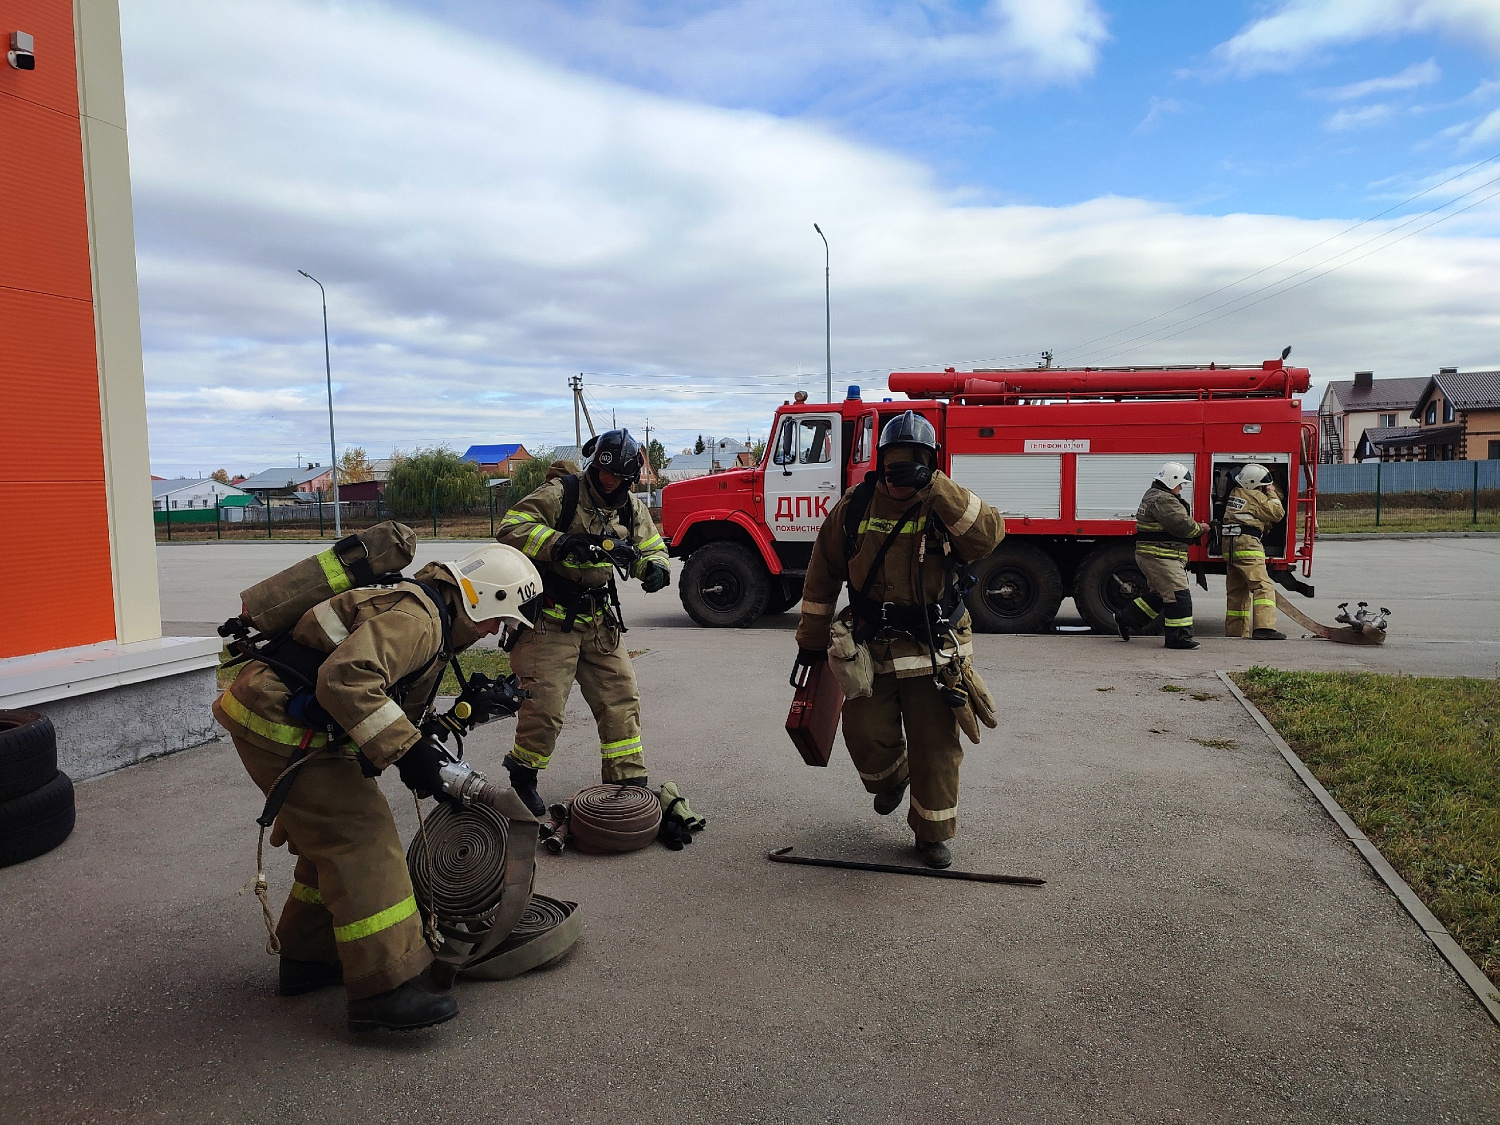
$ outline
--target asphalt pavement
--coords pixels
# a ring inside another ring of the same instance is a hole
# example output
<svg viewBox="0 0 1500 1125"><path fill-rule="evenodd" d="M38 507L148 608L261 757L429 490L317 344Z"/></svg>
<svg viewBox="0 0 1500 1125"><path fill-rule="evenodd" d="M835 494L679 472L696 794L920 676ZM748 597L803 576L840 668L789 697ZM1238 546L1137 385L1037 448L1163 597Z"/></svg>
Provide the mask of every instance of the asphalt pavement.
<svg viewBox="0 0 1500 1125"><path fill-rule="evenodd" d="M977 662L1000 702L1003 722L963 762L958 867L1045 877L1045 887L998 886L772 865L769 850L910 863L910 837L902 816L876 817L843 751L826 770L803 766L783 733L794 613L736 632L694 628L670 592L626 596L652 780L677 780L710 825L685 851L539 858L537 889L582 903L588 929L562 965L509 982L459 984L460 1018L424 1034L350 1036L338 991L280 1000L255 899L236 893L253 872L257 794L225 743L136 766L78 787L79 829L61 849L0 873L7 950L0 991L0 1119L23 1121L385 1121L768 1122L1500 1122L1500 1032L1212 673L1257 664L1495 675L1500 545L1481 540L1320 545L1316 616L1331 621L1333 601L1359 597L1393 609L1390 643L1372 650L1299 639L1276 645L1222 638L1222 581L1197 601L1204 646L1192 654L1083 634L976 637ZM164 614L174 622L210 622L236 611L234 591L306 553L306 545L218 544L161 548ZM597 738L576 692L543 796L559 800L596 777ZM474 765L497 774L512 728L502 720L471 741ZM407 837L415 826L411 800L392 775L382 782ZM279 850L270 865L274 897L290 887L291 861Z"/></svg>

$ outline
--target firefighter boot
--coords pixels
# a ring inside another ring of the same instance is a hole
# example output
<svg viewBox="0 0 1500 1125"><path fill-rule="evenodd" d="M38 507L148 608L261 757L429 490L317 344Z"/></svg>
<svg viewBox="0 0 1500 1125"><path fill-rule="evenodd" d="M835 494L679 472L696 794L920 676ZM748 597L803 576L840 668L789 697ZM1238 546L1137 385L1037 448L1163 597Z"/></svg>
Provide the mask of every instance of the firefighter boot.
<svg viewBox="0 0 1500 1125"><path fill-rule="evenodd" d="M1114 613L1114 624L1121 639L1128 642L1131 638L1130 626L1120 613Z"/></svg>
<svg viewBox="0 0 1500 1125"><path fill-rule="evenodd" d="M284 997L298 996L324 987L342 984L343 976L342 963L338 961L330 962L294 959L282 956L280 961L278 994Z"/></svg>
<svg viewBox="0 0 1500 1125"><path fill-rule="evenodd" d="M359 1000L350 1000L348 1006L348 1030L357 1032L379 1029L412 1030L433 1026L457 1016L458 1008L453 996L429 992L418 975L392 990Z"/></svg>
<svg viewBox="0 0 1500 1125"><path fill-rule="evenodd" d="M514 791L532 814L540 819L546 816L547 808L537 791L538 770L521 764L508 757L504 763Z"/></svg>
<svg viewBox="0 0 1500 1125"><path fill-rule="evenodd" d="M1253 631L1252 635L1252 639L1263 640L1275 640L1280 641L1286 639L1286 634L1275 629L1267 628L1258 628Z"/></svg>
<svg viewBox="0 0 1500 1125"><path fill-rule="evenodd" d="M876 813L883 816L888 815L899 806L909 785L909 778L902 781L900 785L894 789L875 794L873 800L873 808Z"/></svg>
<svg viewBox="0 0 1500 1125"><path fill-rule="evenodd" d="M925 865L934 868L943 869L949 867L952 861L951 853L946 843L939 841L927 841L917 838L915 845Z"/></svg>

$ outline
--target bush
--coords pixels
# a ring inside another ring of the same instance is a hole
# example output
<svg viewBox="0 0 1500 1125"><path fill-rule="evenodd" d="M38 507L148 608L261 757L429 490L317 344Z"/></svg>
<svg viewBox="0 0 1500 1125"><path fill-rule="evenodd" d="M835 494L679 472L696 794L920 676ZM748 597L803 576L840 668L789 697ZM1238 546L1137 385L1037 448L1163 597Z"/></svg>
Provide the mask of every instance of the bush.
<svg viewBox="0 0 1500 1125"><path fill-rule="evenodd" d="M554 459L554 451L544 448L536 451L531 459L522 463L516 467L512 474L507 488L506 497L507 506L513 505L533 492L544 483L547 470Z"/></svg>
<svg viewBox="0 0 1500 1125"><path fill-rule="evenodd" d="M464 460L451 448L439 447L393 456L384 497L393 514L399 517L431 516L435 506L439 514L467 514L487 507L487 478L477 464Z"/></svg>

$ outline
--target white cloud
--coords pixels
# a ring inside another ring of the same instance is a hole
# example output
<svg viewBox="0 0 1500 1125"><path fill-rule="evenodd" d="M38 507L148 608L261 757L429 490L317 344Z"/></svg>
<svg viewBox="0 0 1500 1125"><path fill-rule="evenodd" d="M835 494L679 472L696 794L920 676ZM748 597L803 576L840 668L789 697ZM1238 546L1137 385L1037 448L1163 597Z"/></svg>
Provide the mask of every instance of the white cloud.
<svg viewBox="0 0 1500 1125"><path fill-rule="evenodd" d="M1374 78L1323 91L1323 95L1332 101L1346 101L1362 99L1372 94L1396 92L1418 88L1438 82L1441 77L1441 70L1432 58L1425 62L1411 65L1395 75Z"/></svg>
<svg viewBox="0 0 1500 1125"><path fill-rule="evenodd" d="M986 83L1069 83L1091 74L1108 34L1097 0L988 0L977 10L951 0L718 0L664 7L635 0L586 0L572 5L548 0L510 0L488 12L483 22L532 52L562 64L582 65L657 91L724 104L774 106L847 97L848 90L879 91L959 78Z"/></svg>
<svg viewBox="0 0 1500 1125"><path fill-rule="evenodd" d="M1388 118L1392 112L1391 106L1383 104L1376 104L1355 108L1342 108L1333 113L1323 124L1329 131L1345 131L1373 126Z"/></svg>
<svg viewBox="0 0 1500 1125"><path fill-rule="evenodd" d="M1139 136L1157 131L1166 117L1183 111L1183 106L1175 99L1152 96L1149 100L1147 113L1140 123L1132 131Z"/></svg>
<svg viewBox="0 0 1500 1125"><path fill-rule="evenodd" d="M1279 0L1272 12L1250 23L1230 40L1217 47L1214 55L1242 74L1288 69L1323 49L1375 38L1391 38L1408 34L1436 32L1469 41L1500 54L1500 5L1494 0Z"/></svg>
<svg viewBox="0 0 1500 1125"><path fill-rule="evenodd" d="M762 432L772 406L799 385L821 392L823 363L823 248L811 226L820 221L832 244L835 377L878 391L888 370L950 363L960 367L1075 345L1183 302L1329 236L1347 224L1253 215L1193 216L1141 200L1102 198L1068 207L970 205L967 195L941 191L924 166L768 115L689 105L578 75L389 9L262 0L254 5L159 2L125 8L129 107L152 443L157 472L260 469L326 448L321 327L316 288L294 272L303 267L328 284L339 439L381 455L393 446L514 439L529 445L572 441L566 376L579 371L632 373L589 379L597 403L639 431L646 415L670 450L701 434ZM1479 225L1409 241L1283 299L1125 355L1136 362L1261 360L1289 342L1314 370L1428 371L1435 355L1493 364L1500 297L1500 242Z"/></svg>

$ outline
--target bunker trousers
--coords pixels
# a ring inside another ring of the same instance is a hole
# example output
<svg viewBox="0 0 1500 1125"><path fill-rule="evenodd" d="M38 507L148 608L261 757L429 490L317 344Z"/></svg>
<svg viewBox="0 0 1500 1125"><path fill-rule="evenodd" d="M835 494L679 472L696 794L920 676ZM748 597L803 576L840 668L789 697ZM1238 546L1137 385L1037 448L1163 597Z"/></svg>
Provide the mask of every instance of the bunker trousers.
<svg viewBox="0 0 1500 1125"><path fill-rule="evenodd" d="M373 779L365 778L351 753L315 751L299 770L276 819L272 842L284 837L297 860L293 884L276 929L284 958L342 963L344 986L351 1000L383 993L420 974L433 959L425 941L401 843L390 807ZM231 732L235 746L249 775L267 793L287 765L288 756L257 747Z"/></svg>
<svg viewBox="0 0 1500 1125"><path fill-rule="evenodd" d="M1193 639L1192 599L1184 559L1163 557L1158 548L1151 553L1136 550L1135 561L1148 583L1149 591L1139 597L1120 616L1129 628L1135 630L1147 628L1164 615L1164 631L1167 642Z"/></svg>
<svg viewBox="0 0 1500 1125"><path fill-rule="evenodd" d="M1275 629L1277 622L1274 586L1268 572L1263 542L1255 536L1241 535L1226 541L1226 585L1227 601L1225 633L1227 637L1248 638L1253 629Z"/></svg>
<svg viewBox="0 0 1500 1125"><path fill-rule="evenodd" d="M592 711L599 733L602 781L608 783L646 776L642 749L639 690L631 661L617 628L596 614L590 621L577 621L567 633L556 619L541 617L536 628L525 632L510 654L512 668L532 697L523 701L510 758L525 766L541 770L548 765L562 727L565 706L575 680Z"/></svg>
<svg viewBox="0 0 1500 1125"><path fill-rule="evenodd" d="M911 784L908 823L919 840L944 841L956 836L959 770L963 755L955 711L942 699L929 675L900 678L894 673L882 673L875 675L872 697L846 700L842 712L843 737L855 766L869 793L892 791L909 778Z"/></svg>

